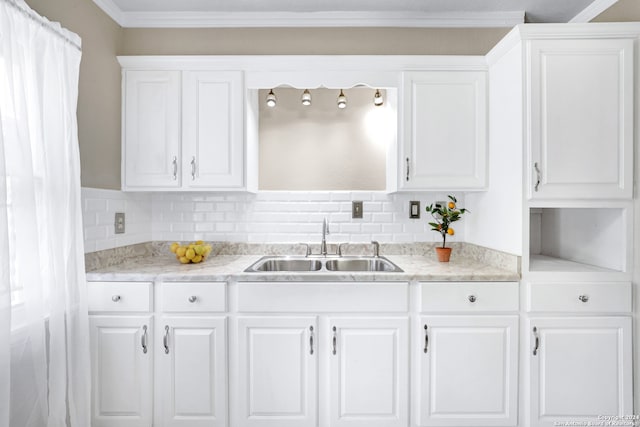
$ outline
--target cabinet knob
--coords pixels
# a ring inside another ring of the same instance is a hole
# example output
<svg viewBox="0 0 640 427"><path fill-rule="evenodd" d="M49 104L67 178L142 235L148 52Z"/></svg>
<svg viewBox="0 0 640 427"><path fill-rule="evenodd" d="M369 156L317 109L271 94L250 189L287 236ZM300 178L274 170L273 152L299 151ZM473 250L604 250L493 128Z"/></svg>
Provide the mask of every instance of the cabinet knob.
<svg viewBox="0 0 640 427"><path fill-rule="evenodd" d="M113 295L115 296L111 296L113 297L111 298L113 302L119 302L121 300L121 296L119 295Z"/></svg>
<svg viewBox="0 0 640 427"><path fill-rule="evenodd" d="M477 298L475 295L469 295L468 298L468 300L472 303L476 302Z"/></svg>
<svg viewBox="0 0 640 427"><path fill-rule="evenodd" d="M197 300L197 296L190 296L188 299L189 302L191 303L195 303Z"/></svg>
<svg viewBox="0 0 640 427"><path fill-rule="evenodd" d="M577 298L582 302L585 303L589 301L589 297L586 295L581 295Z"/></svg>

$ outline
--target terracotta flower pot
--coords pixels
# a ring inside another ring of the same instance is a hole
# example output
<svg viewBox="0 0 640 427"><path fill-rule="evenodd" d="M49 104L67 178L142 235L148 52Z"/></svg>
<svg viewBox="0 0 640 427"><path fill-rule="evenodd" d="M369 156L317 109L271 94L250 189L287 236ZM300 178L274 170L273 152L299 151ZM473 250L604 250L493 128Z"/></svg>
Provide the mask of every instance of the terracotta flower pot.
<svg viewBox="0 0 640 427"><path fill-rule="evenodd" d="M439 263L440 262L449 262L452 248L447 248L437 247L436 250Z"/></svg>

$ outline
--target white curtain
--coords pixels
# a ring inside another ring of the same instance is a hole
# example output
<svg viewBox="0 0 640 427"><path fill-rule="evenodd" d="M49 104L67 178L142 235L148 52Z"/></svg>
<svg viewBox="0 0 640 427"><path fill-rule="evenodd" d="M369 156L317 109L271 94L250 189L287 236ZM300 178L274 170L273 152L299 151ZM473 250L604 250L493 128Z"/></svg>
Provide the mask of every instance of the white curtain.
<svg viewBox="0 0 640 427"><path fill-rule="evenodd" d="M0 426L21 427L90 427L90 386L89 341L80 196L80 167L76 115L80 57L80 40L78 36L39 16L22 0L0 0Z"/></svg>

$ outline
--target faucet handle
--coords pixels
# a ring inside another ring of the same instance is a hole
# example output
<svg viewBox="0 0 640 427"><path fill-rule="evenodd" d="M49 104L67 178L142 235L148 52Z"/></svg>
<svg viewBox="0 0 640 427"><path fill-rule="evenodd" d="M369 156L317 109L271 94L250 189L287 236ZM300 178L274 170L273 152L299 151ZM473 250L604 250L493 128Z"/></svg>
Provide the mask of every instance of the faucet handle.
<svg viewBox="0 0 640 427"><path fill-rule="evenodd" d="M307 243L302 243L301 241L300 245L304 245L306 247L306 251L305 256L307 257L311 255L311 248L309 244Z"/></svg>
<svg viewBox="0 0 640 427"><path fill-rule="evenodd" d="M340 243L338 246L337 256L341 257L343 256L343 252L342 248L344 244L345 245L348 243L344 242L346 243Z"/></svg>
<svg viewBox="0 0 640 427"><path fill-rule="evenodd" d="M372 246L373 244L374 251L374 255L375 257L379 257L379 242L375 241L371 241Z"/></svg>

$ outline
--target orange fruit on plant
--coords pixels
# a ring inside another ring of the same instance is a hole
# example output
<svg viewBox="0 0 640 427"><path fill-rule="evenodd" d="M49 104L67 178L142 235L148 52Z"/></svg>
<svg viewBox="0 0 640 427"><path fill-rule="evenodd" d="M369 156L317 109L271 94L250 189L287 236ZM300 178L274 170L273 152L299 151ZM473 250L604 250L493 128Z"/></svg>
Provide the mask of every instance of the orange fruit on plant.
<svg viewBox="0 0 640 427"><path fill-rule="evenodd" d="M448 228L447 233L452 236L453 234L454 236L455 232L453 228Z"/></svg>
<svg viewBox="0 0 640 427"><path fill-rule="evenodd" d="M448 208L451 209L455 209L456 206L454 202L450 201L448 204Z"/></svg>

